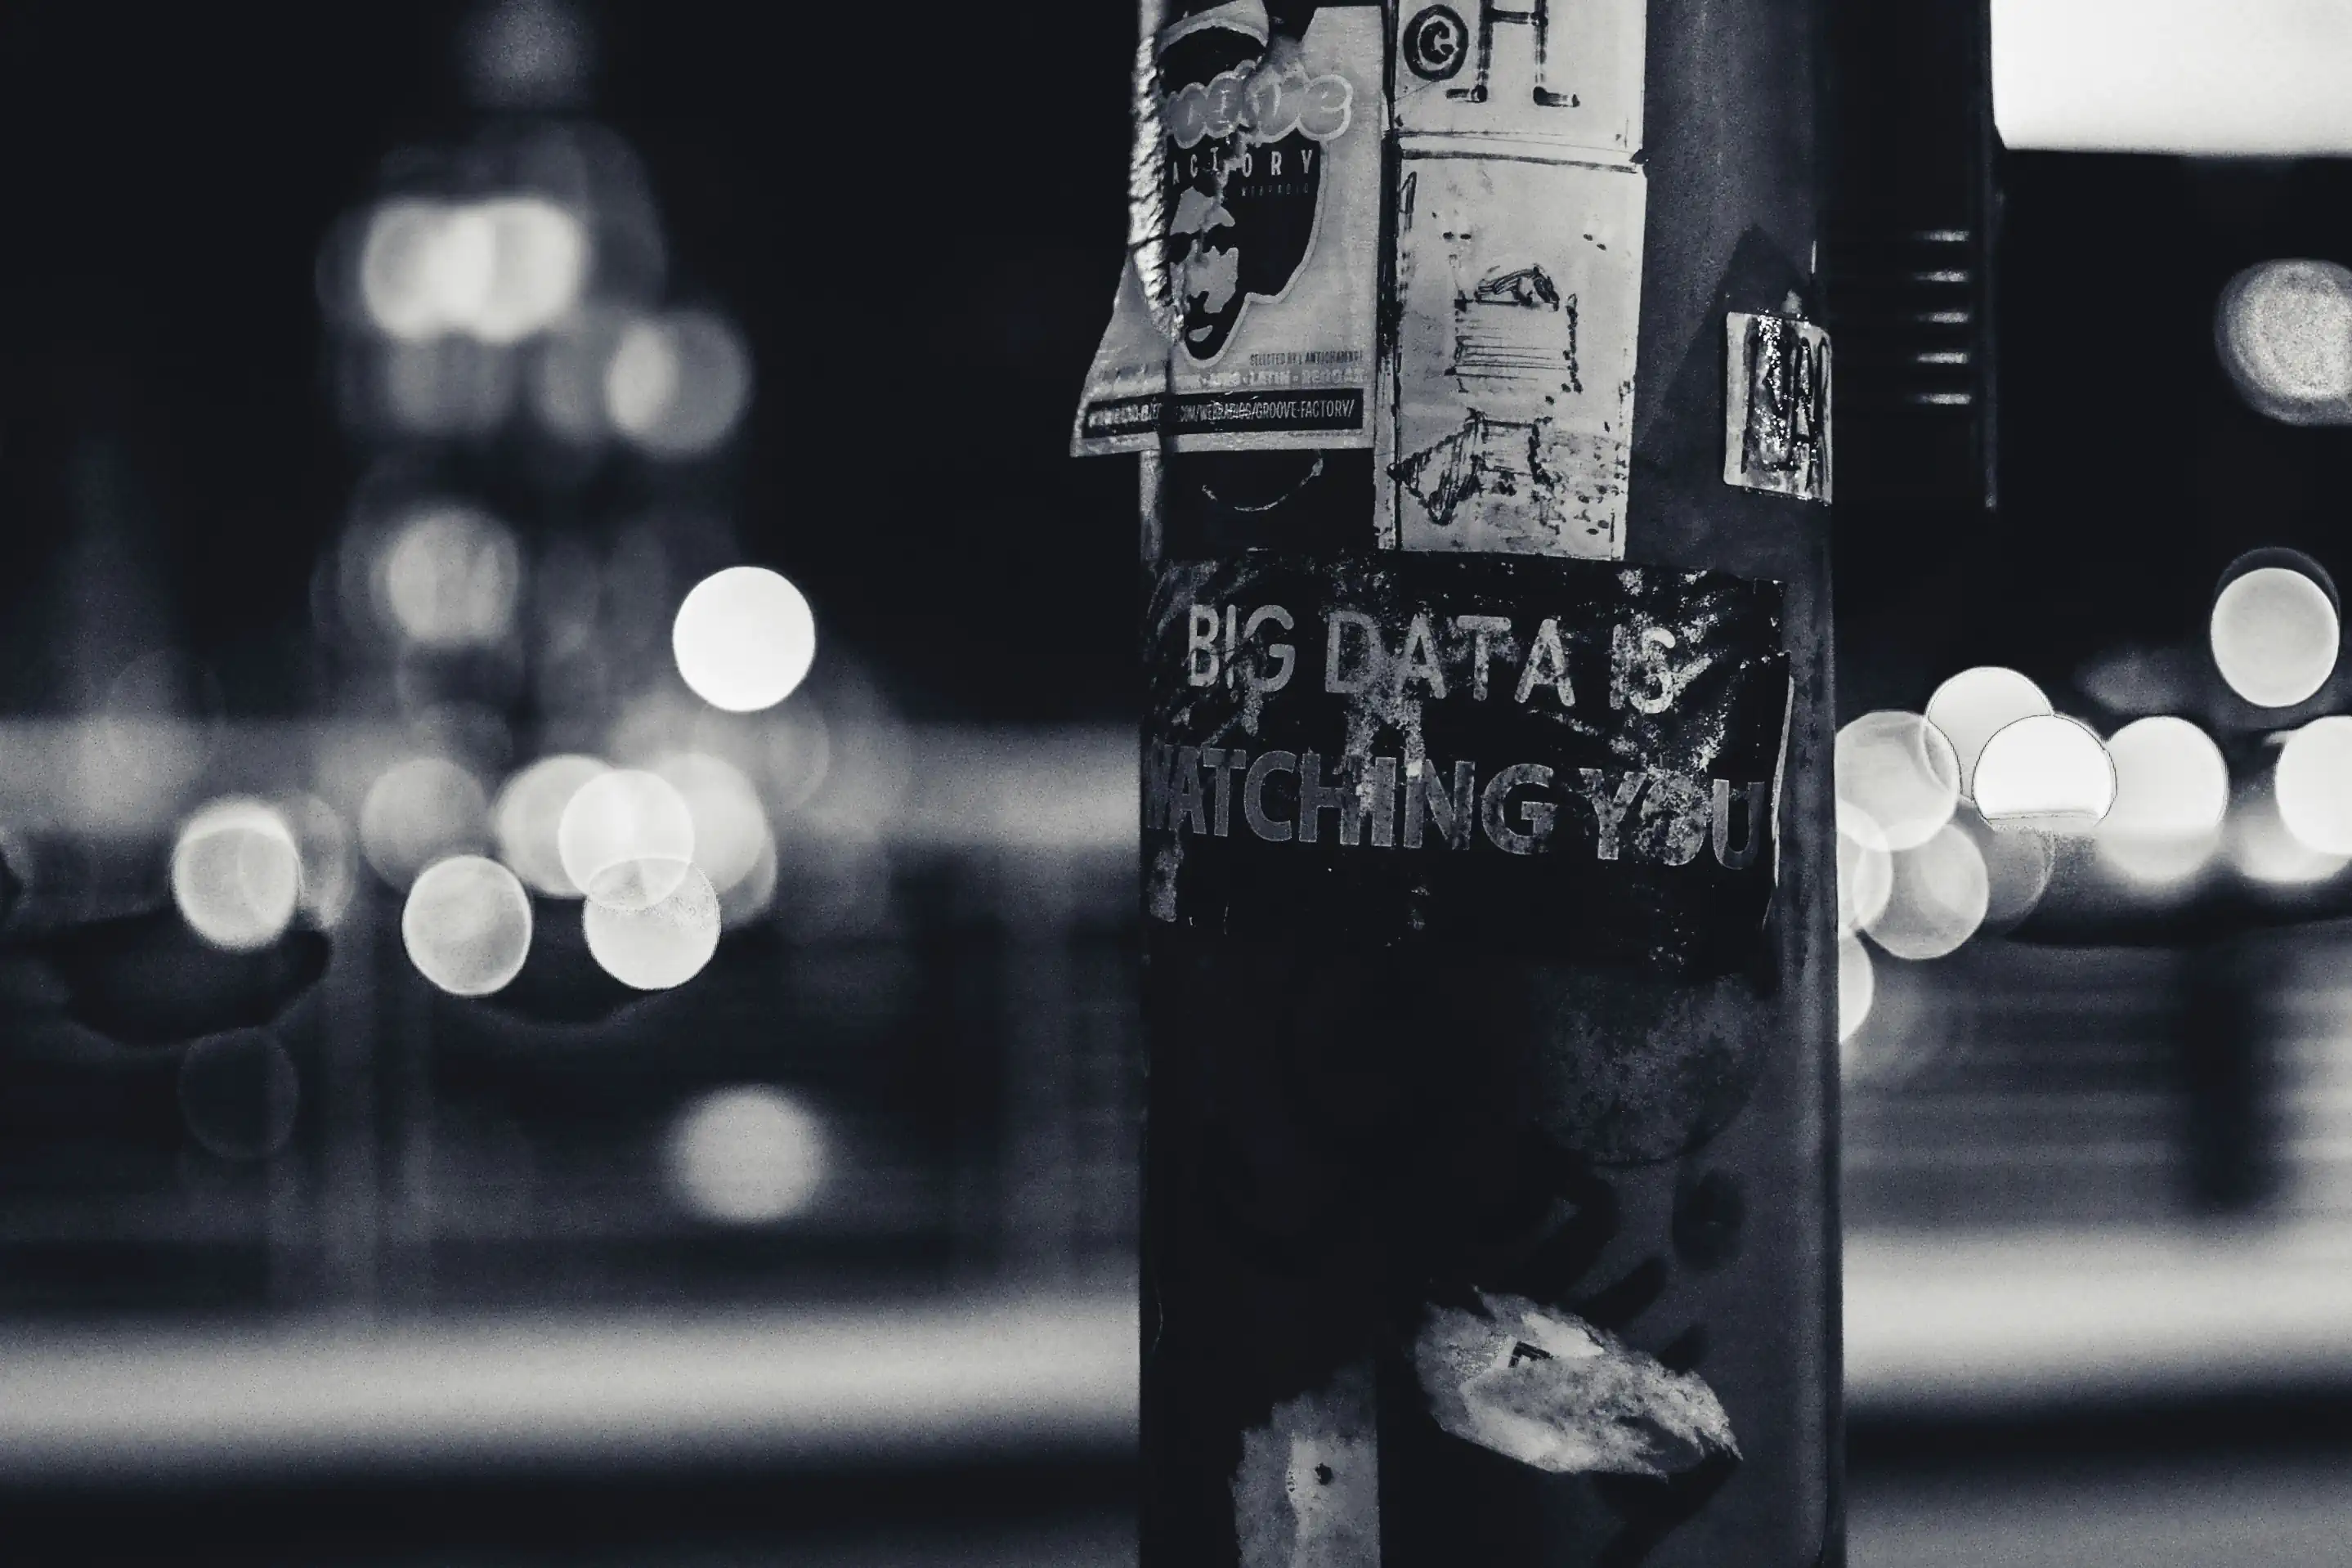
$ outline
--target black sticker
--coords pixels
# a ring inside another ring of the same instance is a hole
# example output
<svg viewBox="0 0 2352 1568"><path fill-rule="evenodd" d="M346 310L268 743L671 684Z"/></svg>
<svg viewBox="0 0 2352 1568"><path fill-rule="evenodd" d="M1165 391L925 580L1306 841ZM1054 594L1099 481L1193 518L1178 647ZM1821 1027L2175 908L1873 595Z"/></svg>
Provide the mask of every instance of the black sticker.
<svg viewBox="0 0 2352 1568"><path fill-rule="evenodd" d="M1723 575L1530 557L1381 555L1310 561L1255 552L1218 562L1175 563L1161 573L1148 625L1150 701L1142 751L1148 910L1157 920L1202 931L1328 937L1339 946L1447 946L1692 975L1729 973L1755 953L1773 889L1775 796L1790 696L1779 584Z"/></svg>

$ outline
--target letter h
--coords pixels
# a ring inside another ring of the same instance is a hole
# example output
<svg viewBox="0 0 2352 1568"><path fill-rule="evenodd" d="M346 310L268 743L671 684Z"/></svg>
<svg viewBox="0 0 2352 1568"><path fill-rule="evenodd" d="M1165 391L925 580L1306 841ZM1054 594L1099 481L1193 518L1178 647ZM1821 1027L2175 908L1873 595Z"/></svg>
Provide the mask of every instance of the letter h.
<svg viewBox="0 0 2352 1568"><path fill-rule="evenodd" d="M1572 95L1551 90L1547 85L1549 28L1549 0L1533 0L1529 9L1505 8L1492 0L1480 0L1475 82L1471 87L1447 89L1448 98L1480 104L1488 100L1488 82L1493 58L1496 28L1502 25L1527 25L1532 29L1535 56L1533 100L1541 107L1571 107Z"/></svg>

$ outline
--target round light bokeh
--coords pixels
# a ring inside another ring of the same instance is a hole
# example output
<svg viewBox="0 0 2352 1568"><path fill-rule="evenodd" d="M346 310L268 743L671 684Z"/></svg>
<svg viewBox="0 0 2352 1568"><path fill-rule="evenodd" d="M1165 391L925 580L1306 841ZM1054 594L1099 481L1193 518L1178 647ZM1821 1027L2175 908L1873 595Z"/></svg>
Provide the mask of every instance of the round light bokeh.
<svg viewBox="0 0 2352 1568"><path fill-rule="evenodd" d="M2094 829L2112 807L2117 790L2116 767L2096 733L2076 720L2050 713L2021 719L2002 728L1985 743L1975 774L1975 802L1984 820L1997 829L2026 828L2062 833L2083 833Z"/></svg>
<svg viewBox="0 0 2352 1568"><path fill-rule="evenodd" d="M299 1086L297 1069L283 1046L265 1028L246 1028L200 1038L185 1048L176 1077L176 1096L184 1125L195 1142L218 1158L235 1161L258 1161L278 1152L290 1141L299 1111Z"/></svg>
<svg viewBox="0 0 2352 1568"><path fill-rule="evenodd" d="M658 758L648 770L673 785L686 803L693 824L693 857L722 899L753 873L765 847L773 856L767 816L755 790L744 773L726 761L704 752L683 752Z"/></svg>
<svg viewBox="0 0 2352 1568"><path fill-rule="evenodd" d="M821 1121L794 1098L767 1086L737 1086L708 1093L684 1108L671 1129L665 1154L676 1196L689 1211L707 1220L737 1225L771 1224L806 1211L824 1185L830 1161L826 1136Z"/></svg>
<svg viewBox="0 0 2352 1568"><path fill-rule="evenodd" d="M2297 841L2325 856L2352 856L2352 717L2332 715L2316 720L2291 734L2281 749L2274 769L2274 795L2279 819Z"/></svg>
<svg viewBox="0 0 2352 1568"><path fill-rule="evenodd" d="M692 815L685 798L666 779L645 770L623 769L602 773L574 790L558 819L558 855L564 875L592 900L638 911L658 903L678 889L697 849Z"/></svg>
<svg viewBox="0 0 2352 1568"><path fill-rule="evenodd" d="M236 797L215 801L190 816L177 836L169 869L173 900L191 929L211 945L231 952L253 951L274 942L289 925L300 900L302 882L300 855L291 830L279 812L259 800Z"/></svg>
<svg viewBox="0 0 2352 1568"><path fill-rule="evenodd" d="M316 795L299 793L273 803L291 833L300 864L299 908L322 930L331 931L339 925L356 890L357 854L350 829L340 815Z"/></svg>
<svg viewBox="0 0 2352 1568"><path fill-rule="evenodd" d="M567 752L538 760L511 777L500 790L493 812L493 828L500 858L533 890L551 898L580 898L584 892L565 869L559 843L559 828L565 810L580 788L611 770L600 758Z"/></svg>
<svg viewBox="0 0 2352 1568"><path fill-rule="evenodd" d="M1986 862L1969 835L1948 823L1922 845L1896 852L1893 858L1893 886L1885 910L1864 928L1873 940L1892 955L1915 962L1939 958L1957 951L1983 925L1989 910L1990 889Z"/></svg>
<svg viewBox="0 0 2352 1568"><path fill-rule="evenodd" d="M735 712L756 711L779 704L801 684L814 662L817 631L808 602L789 580L765 568L740 566L719 572L697 584L681 604L672 627L672 648L678 670L688 687L714 707Z"/></svg>
<svg viewBox="0 0 2352 1568"><path fill-rule="evenodd" d="M719 894L722 930L737 930L768 914L773 909L779 878L779 862L773 833L762 831L758 855L745 877Z"/></svg>
<svg viewBox="0 0 2352 1568"><path fill-rule="evenodd" d="M1949 822L1959 798L1959 766L1952 742L1921 714L1885 710L1860 716L1838 731L1834 753L1836 797L1855 806L1876 825L1890 850L1902 851L1925 844Z"/></svg>
<svg viewBox="0 0 2352 1568"><path fill-rule="evenodd" d="M699 457L718 448L740 423L752 390L751 357L734 326L708 311L684 310L634 320L622 329L604 374L604 412L611 427L647 455L667 459Z"/></svg>
<svg viewBox="0 0 2352 1568"><path fill-rule="evenodd" d="M1861 809L1843 800L1836 803L1838 915L1840 934L1849 934L1874 921L1885 909L1893 889L1893 863L1883 830Z"/></svg>
<svg viewBox="0 0 2352 1568"><path fill-rule="evenodd" d="M1965 806L1955 815L1954 826L1969 836L1984 862L1987 880L1987 909L1979 934L1999 934L2016 927L2034 912L2051 885L2056 867L2056 847L2051 834L2026 828L1994 829L1973 807Z"/></svg>
<svg viewBox="0 0 2352 1568"><path fill-rule="evenodd" d="M1980 752L1993 735L2017 720L2053 713L2052 704L2038 686L2024 675L2004 667L1979 667L1965 670L1944 682L1930 698L1924 715L1952 744L1959 770L1959 787L1962 797L1973 799L1973 777Z"/></svg>
<svg viewBox="0 0 2352 1568"><path fill-rule="evenodd" d="M2285 708L2306 700L2319 690L2334 669L2340 650L2341 624L2334 601L2322 584L2305 573L2282 564L2256 567L2229 581L2215 598L2210 624L2210 640L2216 667L2231 688L2248 701L2265 708Z"/></svg>
<svg viewBox="0 0 2352 1568"><path fill-rule="evenodd" d="M2194 876L2209 863L2218 845L2231 792L2226 763L2214 741L2192 722L2174 716L2155 716L2126 724L2106 742L2117 775L2116 798L2096 837L2100 860L2128 879L2153 886L2169 885Z"/></svg>
<svg viewBox="0 0 2352 1568"><path fill-rule="evenodd" d="M544 197L525 195L498 198L479 204L477 209L491 230L493 260L489 278L467 324L477 336L490 343L509 344L541 331L564 318L581 296L592 253L587 229L572 213Z"/></svg>
<svg viewBox="0 0 2352 1568"><path fill-rule="evenodd" d="M392 623L406 637L428 647L447 648L497 644L513 631L521 583L521 553L509 530L478 509L451 502L423 509L400 526L387 542L382 563L382 594Z"/></svg>
<svg viewBox="0 0 2352 1568"><path fill-rule="evenodd" d="M360 818L361 850L371 867L390 887L404 892L427 865L454 855L477 853L489 847L488 805L481 785L469 772L443 757L427 756L408 760L386 771L370 789L362 804Z"/></svg>
<svg viewBox="0 0 2352 1568"><path fill-rule="evenodd" d="M590 898L583 907L583 931L593 960L612 977L635 989L655 991L674 988L697 975L715 953L722 925L718 898L707 877L696 867L677 861L671 893L658 901L641 908L621 908Z"/></svg>
<svg viewBox="0 0 2352 1568"><path fill-rule="evenodd" d="M2224 287L2216 310L2216 343L2223 365L2249 404L2264 414L2294 424L2352 421L2352 271L2333 261L2283 258L2258 264L2239 273Z"/></svg>
<svg viewBox="0 0 2352 1568"><path fill-rule="evenodd" d="M530 900L515 873L498 862L479 856L458 856L435 863L415 879L404 908L401 929L405 950L419 973L439 989L463 998L492 994L514 980L526 961L533 931Z"/></svg>
<svg viewBox="0 0 2352 1568"><path fill-rule="evenodd" d="M2331 879L2352 864L2352 858L2313 848L2288 829L2278 808L2273 775L2266 775L2240 787L2226 822L2224 843L2231 864L2242 876L2253 882L2283 889L2306 886Z"/></svg>
<svg viewBox="0 0 2352 1568"><path fill-rule="evenodd" d="M1876 994L1874 964L1862 941L1853 934L1841 935L1837 948L1837 1034L1841 1044L1851 1040L1867 1019Z"/></svg>

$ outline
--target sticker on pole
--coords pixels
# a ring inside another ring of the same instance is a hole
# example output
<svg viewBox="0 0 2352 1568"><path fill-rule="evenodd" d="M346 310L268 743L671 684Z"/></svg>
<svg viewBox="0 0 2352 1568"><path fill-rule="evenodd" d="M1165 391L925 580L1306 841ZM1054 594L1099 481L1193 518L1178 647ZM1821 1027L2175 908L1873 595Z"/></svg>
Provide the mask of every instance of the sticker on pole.
<svg viewBox="0 0 2352 1568"><path fill-rule="evenodd" d="M1380 531L1407 551L1495 552L1616 559L1624 553L1646 183L1639 169L1481 158L1407 158L1401 177L1395 278L1401 308L1378 500Z"/></svg>
<svg viewBox="0 0 2352 1568"><path fill-rule="evenodd" d="M1392 86L1395 125L1408 139L1427 136L1552 145L1619 161L1628 161L1642 149L1646 9L1643 0L1401 0L1394 9L1397 21Z"/></svg>
<svg viewBox="0 0 2352 1568"><path fill-rule="evenodd" d="M1832 353L1825 331L1794 315L1731 313L1727 316L1727 384L1724 480L1726 484L1826 503L1832 501Z"/></svg>
<svg viewBox="0 0 2352 1568"><path fill-rule="evenodd" d="M1381 10L1371 6L1319 6L1299 37L1274 30L1263 0L1234 0L1162 27L1139 76L1129 255L1108 325L1087 378L1072 441L1076 455L1151 449L1229 450L1370 447L1381 142L1386 117Z"/></svg>
<svg viewBox="0 0 2352 1568"><path fill-rule="evenodd" d="M1775 802L1790 700L1779 584L1700 573L1498 556L1390 554L1318 563L1259 555L1171 565L1160 576L1151 611L1143 815L1149 911L1160 921L1244 937L1327 940L1361 948L1421 943L1691 976L1728 973L1755 952L1773 887Z"/></svg>

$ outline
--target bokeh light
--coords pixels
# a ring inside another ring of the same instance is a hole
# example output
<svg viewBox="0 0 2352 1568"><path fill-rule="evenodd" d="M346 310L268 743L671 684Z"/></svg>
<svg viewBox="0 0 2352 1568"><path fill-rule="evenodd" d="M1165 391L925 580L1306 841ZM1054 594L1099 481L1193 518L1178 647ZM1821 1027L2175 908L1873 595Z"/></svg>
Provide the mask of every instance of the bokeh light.
<svg viewBox="0 0 2352 1568"><path fill-rule="evenodd" d="M590 898L583 907L583 930L590 952L600 967L625 984L639 990L656 991L678 986L698 973L715 953L722 924L717 896L705 874L684 861L673 863L672 891L660 900L640 908L622 908Z"/></svg>
<svg viewBox="0 0 2352 1568"><path fill-rule="evenodd" d="M818 1194L828 1173L829 1151L823 1123L796 1100L768 1086L744 1085L711 1091L685 1106L673 1125L667 1147L668 1172L677 1199L688 1210L708 1220L741 1225L771 1224L805 1211Z"/></svg>
<svg viewBox="0 0 2352 1568"><path fill-rule="evenodd" d="M427 865L450 856L480 852L489 846L488 806L483 788L471 773L445 757L423 756L404 761L385 771L368 791L360 813L360 837L363 856L381 879L396 890L405 891Z"/></svg>
<svg viewBox="0 0 2352 1568"><path fill-rule="evenodd" d="M1883 830L1861 809L1843 800L1836 803L1838 915L1840 934L1851 934L1877 918L1892 894L1893 860Z"/></svg>
<svg viewBox="0 0 2352 1568"><path fill-rule="evenodd" d="M1997 934L2012 929L2032 915L2051 886L2056 865L2056 847L2050 834L2019 827L1993 828L1973 807L1964 806L1955 816L1953 826L1969 836L1984 862L1987 880L1987 909L1979 934Z"/></svg>
<svg viewBox="0 0 2352 1568"><path fill-rule="evenodd" d="M1868 1018L1876 990L1874 965L1865 946L1858 937L1848 933L1840 937L1837 948L1837 1017L1838 1037L1841 1043L1850 1041Z"/></svg>
<svg viewBox="0 0 2352 1568"><path fill-rule="evenodd" d="M273 803L292 836L300 866L299 907L320 930L331 931L339 925L356 890L357 853L349 826L339 814L316 795L304 793L286 796Z"/></svg>
<svg viewBox="0 0 2352 1568"><path fill-rule="evenodd" d="M575 8L558 0L501 0L480 14L466 31L464 58L468 84L477 101L499 108L546 108L572 101L584 90L593 56L593 36Z"/></svg>
<svg viewBox="0 0 2352 1568"><path fill-rule="evenodd" d="M482 202L478 209L493 236L493 266L489 282L467 326L487 343L510 344L548 329L572 310L581 294L590 262L590 240L584 226L573 214L544 197L523 195Z"/></svg>
<svg viewBox="0 0 2352 1568"><path fill-rule="evenodd" d="M247 1028L205 1037L191 1043L183 1056L176 1078L176 1095L184 1125L196 1143L221 1159L238 1161L262 1160L285 1148L295 1128L299 1100L299 1077L292 1059L273 1034L266 1028Z"/></svg>
<svg viewBox="0 0 2352 1568"><path fill-rule="evenodd" d="M419 510L392 534L383 556L382 593L392 623L404 635L428 647L444 648L498 643L512 633L521 585L521 556L511 531L478 508L444 501Z"/></svg>
<svg viewBox="0 0 2352 1568"><path fill-rule="evenodd" d="M2329 879L2352 864L2352 858L2315 849L2289 830L2279 811L2273 774L2266 773L2238 788L2226 824L2224 844L2230 863L2242 876L2253 882L2281 889L2306 886Z"/></svg>
<svg viewBox="0 0 2352 1568"><path fill-rule="evenodd" d="M1990 891L1986 864L1973 839L1962 829L1948 823L1921 845L1898 851L1893 857L1892 890L1885 909L1864 928L1875 942L1895 957L1916 961L1939 958L1958 950L1982 926L1989 910Z"/></svg>
<svg viewBox="0 0 2352 1568"><path fill-rule="evenodd" d="M371 215L360 258L361 298L370 321L384 335L404 342L415 342L464 328L476 319L491 289L497 268L497 231L486 216L468 206L423 199L399 199L383 203Z"/></svg>
<svg viewBox="0 0 2352 1568"><path fill-rule="evenodd" d="M2026 827L2058 832L2086 832L2105 817L2118 791L2115 766L2098 735L2079 721L2062 715L2049 714L2021 719L2004 727L1985 742L1974 779L1976 805L1985 821L1997 828Z"/></svg>
<svg viewBox="0 0 2352 1568"><path fill-rule="evenodd" d="M278 812L259 800L236 797L213 802L192 816L180 830L171 860L170 879L173 900L191 929L213 946L237 952L256 950L277 941L290 922L299 901L302 883L300 858L293 834Z"/></svg>
<svg viewBox="0 0 2352 1568"><path fill-rule="evenodd" d="M752 865L740 879L719 894L722 930L734 931L764 916L772 910L779 881L779 862L774 834L763 830Z"/></svg>
<svg viewBox="0 0 2352 1568"><path fill-rule="evenodd" d="M528 955L533 931L530 900L516 875L499 862L478 856L458 856L436 862L416 878L404 907L401 928L404 949L421 974L442 991L462 997L478 997L499 992L519 973Z"/></svg>
<svg viewBox="0 0 2352 1568"><path fill-rule="evenodd" d="M564 811L578 790L610 769L601 759L578 753L564 753L541 759L513 775L500 790L494 807L492 826L499 857L532 890L552 898L580 898L584 892L564 868L559 844L559 830Z"/></svg>
<svg viewBox="0 0 2352 1568"><path fill-rule="evenodd" d="M2216 743L2191 721L2173 716L2153 716L2126 724L2106 742L2118 777L2116 801L2096 837L2099 859L2130 880L2158 886L2181 881L2203 868L2217 847L2231 791L2226 763Z"/></svg>
<svg viewBox="0 0 2352 1568"><path fill-rule="evenodd" d="M751 393L751 354L735 327L708 310L684 310L634 320L621 330L603 377L605 416L614 429L649 456L673 459L703 456L719 447L739 425Z"/></svg>
<svg viewBox="0 0 2352 1568"><path fill-rule="evenodd" d="M1973 779L1979 757L1992 735L2019 719L2052 713L2052 704L2035 682L2011 668L1987 666L1969 668L1945 681L1929 699L1925 716L1952 744L1959 769L1961 795L1974 799Z"/></svg>
<svg viewBox="0 0 2352 1568"><path fill-rule="evenodd" d="M2216 310L2215 336L2221 363L2249 405L2270 416L2292 423L2352 423L2352 271L2331 260L2285 259L2263 262L2241 271L2224 287Z"/></svg>
<svg viewBox="0 0 2352 1568"><path fill-rule="evenodd" d="M671 784L686 803L693 826L693 858L722 899L753 873L765 847L772 858L772 843L764 810L749 779L730 763L707 753L688 752L658 759L649 770Z"/></svg>
<svg viewBox="0 0 2352 1568"><path fill-rule="evenodd" d="M2340 648L2340 618L2331 594L2308 573L2284 565L2263 565L2229 579L2215 598L2210 623L2210 640L2216 667L2231 688L2250 702L2261 707L2284 708L2304 701L2317 692L2334 669Z"/></svg>
<svg viewBox="0 0 2352 1568"><path fill-rule="evenodd" d="M2352 856L2352 717L2334 715L2315 720L2287 737L2275 763L2274 793L2278 815L2286 830L2304 845L2326 856Z"/></svg>
<svg viewBox="0 0 2352 1568"><path fill-rule="evenodd" d="M1891 851L1907 850L1927 842L1950 820L1959 796L1959 767L1952 742L1920 714L1885 710L1860 716L1838 731L1834 754L1836 797L1855 806L1877 826Z"/></svg>
<svg viewBox="0 0 2352 1568"><path fill-rule="evenodd" d="M801 684L814 659L816 630L813 614L801 592L783 576L763 568L739 565L718 573L699 582L680 605L672 627L672 647L678 670L689 688L716 708L736 712L755 711L779 704Z"/></svg>
<svg viewBox="0 0 2352 1568"><path fill-rule="evenodd" d="M668 781L645 770L625 769L603 773L578 787L562 811L557 828L558 858L566 876L592 900L640 911L667 899L680 888L696 848L693 817L686 800Z"/></svg>

